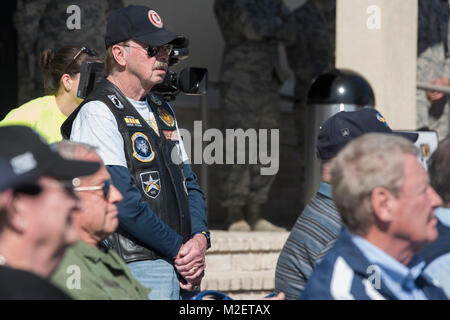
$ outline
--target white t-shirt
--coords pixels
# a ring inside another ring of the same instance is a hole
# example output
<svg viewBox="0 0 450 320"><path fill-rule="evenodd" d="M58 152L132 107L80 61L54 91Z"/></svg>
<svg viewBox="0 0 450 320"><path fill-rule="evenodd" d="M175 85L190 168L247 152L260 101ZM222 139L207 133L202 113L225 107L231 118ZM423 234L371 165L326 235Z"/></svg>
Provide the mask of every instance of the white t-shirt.
<svg viewBox="0 0 450 320"><path fill-rule="evenodd" d="M99 101L91 101L84 105L74 120L71 133L70 140L85 143L96 147L98 153L105 165L117 165L127 167L124 149L124 142L122 136L119 131L115 116L103 102ZM155 127L156 123L155 117L147 101L138 101L128 98L129 101L135 108L146 122L159 134ZM177 123L175 123L180 139L177 145L180 156L184 163L188 158L179 132Z"/></svg>

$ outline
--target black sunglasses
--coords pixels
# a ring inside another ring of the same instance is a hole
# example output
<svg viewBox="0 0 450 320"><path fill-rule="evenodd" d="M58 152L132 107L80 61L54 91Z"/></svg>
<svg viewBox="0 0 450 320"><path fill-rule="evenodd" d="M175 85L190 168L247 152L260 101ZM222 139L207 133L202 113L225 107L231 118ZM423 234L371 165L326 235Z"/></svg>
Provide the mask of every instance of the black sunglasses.
<svg viewBox="0 0 450 320"><path fill-rule="evenodd" d="M48 186L44 187L42 186L37 183L30 183L32 184L27 184L23 185L13 188L14 195L15 194L23 194L32 196L36 196L40 194L44 189L45 188L49 188L52 186ZM66 191L69 195L77 199L78 199L74 192L74 180L58 180L59 183L56 185L61 185Z"/></svg>
<svg viewBox="0 0 450 320"><path fill-rule="evenodd" d="M86 191L103 190L103 196L105 200L108 198L110 190L111 183L110 180L105 180L103 184L103 185L96 186L78 187L73 188L73 191L79 192L80 191Z"/></svg>
<svg viewBox="0 0 450 320"><path fill-rule="evenodd" d="M83 46L74 56L68 65L64 68L64 72L62 73L66 73L66 71L73 62L83 53L85 53L89 55L94 57L98 56L97 52L93 49L90 48L86 46Z"/></svg>
<svg viewBox="0 0 450 320"><path fill-rule="evenodd" d="M123 44L122 46L146 50L149 57L153 57L156 56L161 49L165 50L169 56L173 49L173 45L167 44L166 44L162 46L149 46L145 48L143 47L131 46L127 44Z"/></svg>

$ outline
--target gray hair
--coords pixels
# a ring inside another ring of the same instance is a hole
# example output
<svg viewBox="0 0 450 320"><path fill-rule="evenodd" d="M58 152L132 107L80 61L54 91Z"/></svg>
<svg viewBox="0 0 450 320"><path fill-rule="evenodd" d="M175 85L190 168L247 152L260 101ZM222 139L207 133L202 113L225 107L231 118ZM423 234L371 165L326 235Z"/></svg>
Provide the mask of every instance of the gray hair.
<svg viewBox="0 0 450 320"><path fill-rule="evenodd" d="M398 197L404 181L404 156L408 154L418 156L418 150L413 144L404 138L392 134L368 133L350 142L338 155L332 164L331 175L332 196L341 215L344 224L353 233L364 236L368 227L372 224L374 212L371 203L371 196L374 189L378 187L384 187Z"/></svg>
<svg viewBox="0 0 450 320"><path fill-rule="evenodd" d="M63 158L71 160L84 160L87 155L93 153L98 154L96 151L96 147L83 143L75 142L68 140L63 140L52 145L52 149L58 152ZM77 187L80 185L83 178L81 177L77 177L72 180L72 186Z"/></svg>
<svg viewBox="0 0 450 320"><path fill-rule="evenodd" d="M52 149L56 151L64 158L72 160L82 160L88 154L93 152L97 154L96 150L97 148L88 144L70 141L71 140L63 140L52 145Z"/></svg>

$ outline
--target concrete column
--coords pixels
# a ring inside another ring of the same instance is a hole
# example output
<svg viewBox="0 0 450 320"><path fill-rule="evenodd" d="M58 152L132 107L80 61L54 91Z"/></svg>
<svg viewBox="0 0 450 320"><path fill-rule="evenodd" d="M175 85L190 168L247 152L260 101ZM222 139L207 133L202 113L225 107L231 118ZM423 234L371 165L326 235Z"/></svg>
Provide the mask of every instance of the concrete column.
<svg viewBox="0 0 450 320"><path fill-rule="evenodd" d="M384 115L392 129L415 129L416 113L415 107L417 39L417 28L418 6L417 0L337 0L336 25L336 67L353 69L363 75L370 83L374 91L376 100L376 108Z"/></svg>

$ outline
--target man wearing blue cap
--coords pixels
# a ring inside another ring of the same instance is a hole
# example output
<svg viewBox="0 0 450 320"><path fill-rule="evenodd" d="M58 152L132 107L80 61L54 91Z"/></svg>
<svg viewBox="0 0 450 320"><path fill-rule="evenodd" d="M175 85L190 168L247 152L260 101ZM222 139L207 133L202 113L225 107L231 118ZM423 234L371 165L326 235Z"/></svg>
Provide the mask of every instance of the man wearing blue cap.
<svg viewBox="0 0 450 320"><path fill-rule="evenodd" d="M356 111L342 111L329 118L323 125L319 133L316 146L318 157L322 160L321 167L321 183L318 191L311 201L305 208L297 220L280 254L277 264L275 278L275 292L285 292L287 300L298 299L303 290L306 283L316 265L334 244L341 228L342 222L331 195L330 176L331 163L338 153L347 143L368 132L391 133L397 133L414 142L418 135L414 133L394 132L390 129L385 119L377 110L370 108L364 108Z"/></svg>
<svg viewBox="0 0 450 320"><path fill-rule="evenodd" d="M150 299L180 299L180 289L198 290L205 268L205 253L209 243L209 232L206 221L205 196L197 184L196 177L191 168L181 140L174 112L167 102L149 93L153 86L162 82L165 78L172 46L186 43L186 39L166 30L161 18L155 10L144 6L128 6L114 12L109 18L105 37L106 53L106 70L107 76L72 114L62 126L63 137L95 146L110 174L114 184L125 198L118 204L119 216L119 229L109 240L112 246L128 264L135 277L145 286L151 288Z"/></svg>
<svg viewBox="0 0 450 320"><path fill-rule="evenodd" d="M98 163L64 159L50 149L31 128L19 126L8 126L0 128L0 284L0 299L68 299L68 297L45 280L51 275L60 262L67 247L79 238L72 224L72 214L78 205L78 200L73 192L72 178L93 174L99 167Z"/></svg>

